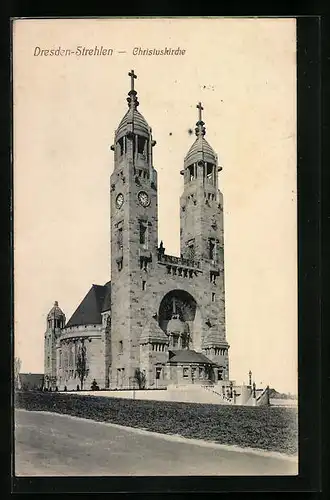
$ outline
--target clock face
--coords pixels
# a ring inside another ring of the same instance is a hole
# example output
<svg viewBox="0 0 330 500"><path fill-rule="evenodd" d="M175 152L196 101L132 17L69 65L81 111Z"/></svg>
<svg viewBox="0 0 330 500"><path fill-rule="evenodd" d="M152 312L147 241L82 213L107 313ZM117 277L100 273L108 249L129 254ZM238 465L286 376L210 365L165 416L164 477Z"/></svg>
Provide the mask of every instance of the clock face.
<svg viewBox="0 0 330 500"><path fill-rule="evenodd" d="M116 198L116 206L117 208L121 208L121 205L122 207L124 201L124 197L122 193L120 193Z"/></svg>
<svg viewBox="0 0 330 500"><path fill-rule="evenodd" d="M142 206L147 207L150 203L150 202L148 194L144 191L140 191L138 195L138 199L140 203Z"/></svg>

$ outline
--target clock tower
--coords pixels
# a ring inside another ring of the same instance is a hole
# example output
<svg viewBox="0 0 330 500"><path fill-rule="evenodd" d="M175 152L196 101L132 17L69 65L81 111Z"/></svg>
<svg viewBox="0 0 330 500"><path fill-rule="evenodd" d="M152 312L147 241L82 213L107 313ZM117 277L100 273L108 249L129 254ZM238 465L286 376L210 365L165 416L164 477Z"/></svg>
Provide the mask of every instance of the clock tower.
<svg viewBox="0 0 330 500"><path fill-rule="evenodd" d="M109 367L110 387L127 388L134 386L134 372L139 366L139 342L143 318L145 290L148 286L148 277L157 264L158 230L157 201L157 173L153 166L153 148L156 143L152 137L152 131L145 119L137 109L139 105L134 84L137 77L132 69L129 74L131 82L131 87L127 97L128 108L115 133L114 145L110 147L114 153L114 169L110 177L111 229L111 322L113 326L110 339L111 351L111 368Z"/></svg>

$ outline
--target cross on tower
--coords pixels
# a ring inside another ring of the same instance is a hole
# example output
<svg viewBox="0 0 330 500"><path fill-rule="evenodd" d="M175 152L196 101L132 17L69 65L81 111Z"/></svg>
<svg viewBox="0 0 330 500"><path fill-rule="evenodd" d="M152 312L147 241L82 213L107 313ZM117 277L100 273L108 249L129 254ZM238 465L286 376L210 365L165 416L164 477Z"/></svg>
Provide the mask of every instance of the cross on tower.
<svg viewBox="0 0 330 500"><path fill-rule="evenodd" d="M203 106L202 108L202 104L200 101L196 107L199 111L199 121L202 121L202 110L204 110Z"/></svg>
<svg viewBox="0 0 330 500"><path fill-rule="evenodd" d="M137 75L135 75L134 70L132 70L128 73L128 76L132 77L131 78L131 91L134 91L134 79L137 79Z"/></svg>
<svg viewBox="0 0 330 500"><path fill-rule="evenodd" d="M173 315L176 314L176 303L175 298L173 295L172 302L172 313Z"/></svg>

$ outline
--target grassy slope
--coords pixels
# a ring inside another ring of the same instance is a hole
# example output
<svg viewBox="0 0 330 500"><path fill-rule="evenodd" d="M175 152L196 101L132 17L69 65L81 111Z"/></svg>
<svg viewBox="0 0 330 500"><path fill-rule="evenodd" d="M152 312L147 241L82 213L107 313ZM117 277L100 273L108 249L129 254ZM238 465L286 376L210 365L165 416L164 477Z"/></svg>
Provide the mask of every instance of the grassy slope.
<svg viewBox="0 0 330 500"><path fill-rule="evenodd" d="M71 394L64 395L53 393L26 392L16 394L16 407L31 410L40 410L61 413L134 427L138 427L157 432L180 435L185 437L209 440L224 444L257 448L291 454L297 454L298 438L297 408L263 407L236 407L190 403L131 400L115 398L106 398L90 396L82 396Z"/></svg>

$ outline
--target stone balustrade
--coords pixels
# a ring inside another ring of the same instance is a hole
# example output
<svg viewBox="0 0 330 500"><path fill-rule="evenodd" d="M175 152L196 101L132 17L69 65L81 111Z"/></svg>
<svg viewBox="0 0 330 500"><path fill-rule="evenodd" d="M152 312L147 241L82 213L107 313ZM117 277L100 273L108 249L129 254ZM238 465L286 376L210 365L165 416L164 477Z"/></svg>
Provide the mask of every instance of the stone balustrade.
<svg viewBox="0 0 330 500"><path fill-rule="evenodd" d="M196 271L201 271L201 265L199 261L196 261L188 259L182 257L178 257L165 254L159 254L158 257L158 262L161 264L169 265L182 268L184 269Z"/></svg>

